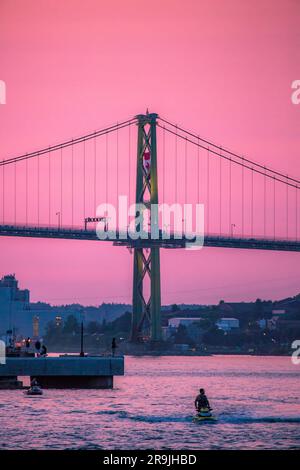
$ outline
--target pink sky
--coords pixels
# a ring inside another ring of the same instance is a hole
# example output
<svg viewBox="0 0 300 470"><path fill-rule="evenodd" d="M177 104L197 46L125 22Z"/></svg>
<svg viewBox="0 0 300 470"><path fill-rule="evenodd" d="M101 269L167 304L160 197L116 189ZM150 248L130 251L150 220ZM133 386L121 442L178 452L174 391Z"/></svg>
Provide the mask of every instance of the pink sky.
<svg viewBox="0 0 300 470"><path fill-rule="evenodd" d="M300 34L299 30L300 2L291 0L266 1L210 0L110 1L0 0L0 79L7 83L7 105L0 105L0 138L2 159L58 142L127 118L150 109L227 147L249 155L256 161L270 166L294 177L300 177L299 154L300 107L291 103L291 83L300 77ZM131 302L132 257L126 249L99 243L0 238L1 275L15 271L22 287L31 289L32 300L43 300L58 303L76 301L96 304L105 301ZM162 303L198 302L209 303L224 300L274 299L299 293L300 254L217 249L207 248L197 252L161 250Z"/></svg>

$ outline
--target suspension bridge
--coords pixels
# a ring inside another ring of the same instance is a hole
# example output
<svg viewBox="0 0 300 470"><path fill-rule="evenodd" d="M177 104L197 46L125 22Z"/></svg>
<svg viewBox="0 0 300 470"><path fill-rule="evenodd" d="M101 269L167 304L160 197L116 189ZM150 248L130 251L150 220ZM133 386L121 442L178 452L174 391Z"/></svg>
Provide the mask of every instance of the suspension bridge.
<svg viewBox="0 0 300 470"><path fill-rule="evenodd" d="M205 212L203 246L208 247L293 251L300 251L298 212L298 196L300 180L254 161L248 157L223 147L154 113L148 112L88 134L1 161L2 192L0 188L0 235L4 236L96 241L104 241L127 247L133 254L133 302L131 340L136 342L146 337L154 342L161 340L161 305L160 248L186 248L190 240L186 232L178 238L174 220L170 219L167 228L170 237L165 238L162 219L155 213L154 221L150 208L159 204L172 206L176 204L203 204ZM145 218L152 223L145 238L134 237L118 212L118 198L125 195L135 209L133 231L139 232ZM115 221L97 214L97 207L104 202L113 205L117 211ZM96 224L101 224L104 232L114 231L115 237L99 240L96 231ZM157 229L158 237L153 237L152 226ZM145 210L142 215L137 207L142 204Z"/></svg>

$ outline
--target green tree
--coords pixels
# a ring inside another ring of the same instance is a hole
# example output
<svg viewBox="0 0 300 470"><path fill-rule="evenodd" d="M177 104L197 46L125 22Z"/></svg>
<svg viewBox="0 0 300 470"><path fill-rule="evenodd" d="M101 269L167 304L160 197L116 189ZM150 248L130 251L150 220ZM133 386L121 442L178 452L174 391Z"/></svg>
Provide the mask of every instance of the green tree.
<svg viewBox="0 0 300 470"><path fill-rule="evenodd" d="M86 331L88 334L101 333L102 331L102 325L100 325L100 323L96 321L92 321L88 323L86 327Z"/></svg>
<svg viewBox="0 0 300 470"><path fill-rule="evenodd" d="M69 315L66 320L64 324L63 330L63 334L67 334L68 335L72 334L74 335L79 333L80 331L80 327L79 323L77 319L74 315Z"/></svg>

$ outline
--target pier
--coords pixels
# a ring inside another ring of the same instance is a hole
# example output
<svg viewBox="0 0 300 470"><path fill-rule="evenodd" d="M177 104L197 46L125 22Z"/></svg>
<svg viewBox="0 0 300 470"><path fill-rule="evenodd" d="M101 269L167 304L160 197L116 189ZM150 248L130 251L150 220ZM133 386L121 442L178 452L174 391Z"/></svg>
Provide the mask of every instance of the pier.
<svg viewBox="0 0 300 470"><path fill-rule="evenodd" d="M116 375L124 375L124 356L111 357L103 356L85 356L63 355L58 357L6 357L6 363L0 365L0 389L22 388L23 385L19 378L28 376L37 379L42 388L95 388L93 389L113 388L113 377Z"/></svg>

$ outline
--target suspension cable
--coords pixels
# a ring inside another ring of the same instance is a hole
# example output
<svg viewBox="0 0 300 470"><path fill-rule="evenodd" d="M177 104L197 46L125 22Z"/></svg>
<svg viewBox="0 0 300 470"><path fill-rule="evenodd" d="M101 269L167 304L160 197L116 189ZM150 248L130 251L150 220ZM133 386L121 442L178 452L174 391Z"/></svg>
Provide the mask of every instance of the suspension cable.
<svg viewBox="0 0 300 470"><path fill-rule="evenodd" d="M166 127L166 131L172 134L176 135L183 140L187 139L188 142L205 150L209 150L210 154L216 155L229 161L230 157L210 148L207 146L198 143L182 135L171 130ZM257 173L263 175L265 174L264 171L252 167L243 163L243 161L248 161L241 156L242 161L240 162L236 160L232 160L232 162L247 169L252 170ZM280 179L274 175L266 174L266 178L267 177L273 180L275 177L275 181L279 182L283 184L288 185L295 188L300 188L298 185L293 183L284 181ZM288 179L298 183L298 181L291 178ZM162 126L158 123L157 125L162 128ZM282 177L286 179L285 175ZM273 170L268 170L271 171Z"/></svg>
<svg viewBox="0 0 300 470"><path fill-rule="evenodd" d="M78 144L83 142L115 131L131 125L137 122L135 117L131 119L100 130L74 139L71 139L62 143L58 144L45 148L36 151L11 158L0 161L0 166L7 165L12 163L16 161L21 161L25 159L29 159L35 157L39 155L43 155L49 152L53 152L62 148L68 147L72 145Z"/></svg>
<svg viewBox="0 0 300 470"><path fill-rule="evenodd" d="M283 178L286 178L291 181L296 183L300 183L300 180L290 177L288 177L282 173L272 169L268 168L261 164L255 162L225 148L221 148L230 155L250 164L257 167L262 170L266 169L268 172L273 173ZM220 145L217 145L206 139L202 138L195 134L190 131L184 129L180 127L161 117L159 117L160 121L161 121L173 127L176 127L178 133L178 130L185 133L194 138L200 140L211 147L218 148L216 149L221 149Z"/></svg>

